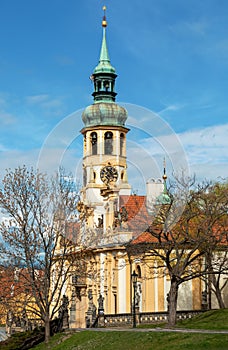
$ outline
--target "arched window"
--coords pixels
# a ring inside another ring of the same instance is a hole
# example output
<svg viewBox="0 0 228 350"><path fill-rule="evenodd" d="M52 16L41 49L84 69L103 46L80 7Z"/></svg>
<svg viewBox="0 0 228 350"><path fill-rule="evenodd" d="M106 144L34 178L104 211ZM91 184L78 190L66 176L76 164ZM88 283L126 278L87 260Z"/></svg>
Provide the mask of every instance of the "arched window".
<svg viewBox="0 0 228 350"><path fill-rule="evenodd" d="M83 186L86 186L87 180L87 172L85 167L83 167Z"/></svg>
<svg viewBox="0 0 228 350"><path fill-rule="evenodd" d="M99 79L97 82L97 90L98 92L101 91L101 82Z"/></svg>
<svg viewBox="0 0 228 350"><path fill-rule="evenodd" d="M138 278L139 278L143 277L141 275L141 267L138 265L137 264L136 271L136 272L138 276Z"/></svg>
<svg viewBox="0 0 228 350"><path fill-rule="evenodd" d="M105 81L104 84L105 91L109 91L110 85L109 86L109 81Z"/></svg>
<svg viewBox="0 0 228 350"><path fill-rule="evenodd" d="M120 135L120 155L123 155L124 149L124 135L122 132Z"/></svg>
<svg viewBox="0 0 228 350"><path fill-rule="evenodd" d="M97 134L96 132L92 132L90 136L91 140L92 155L96 155L97 153Z"/></svg>
<svg viewBox="0 0 228 350"><path fill-rule="evenodd" d="M108 131L108 132L105 133L104 140L104 150L105 154L112 154L113 150L113 133Z"/></svg>
<svg viewBox="0 0 228 350"><path fill-rule="evenodd" d="M86 135L84 135L84 150L86 153Z"/></svg>

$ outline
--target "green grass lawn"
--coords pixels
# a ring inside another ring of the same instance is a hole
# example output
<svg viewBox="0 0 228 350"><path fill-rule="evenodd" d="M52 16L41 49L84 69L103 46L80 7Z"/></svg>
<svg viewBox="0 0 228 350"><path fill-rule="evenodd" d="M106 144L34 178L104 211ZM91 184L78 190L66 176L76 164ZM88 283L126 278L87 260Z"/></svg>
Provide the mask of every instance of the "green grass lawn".
<svg viewBox="0 0 228 350"><path fill-rule="evenodd" d="M66 339L62 342L59 336L52 338L49 345L42 344L36 347L35 350L45 350L49 349L54 350L116 350L124 349L129 350L177 350L181 349L186 350L190 349L199 350L228 350L228 335L220 334L205 334L169 333L139 332L127 331L123 332L119 331L102 332L88 331L83 331L74 334L70 338Z"/></svg>
<svg viewBox="0 0 228 350"><path fill-rule="evenodd" d="M228 330L228 309L223 309L225 310L220 309L222 310L213 310L197 316L190 320L186 320L179 322L178 321L177 327L193 329L200 329L221 330Z"/></svg>
<svg viewBox="0 0 228 350"><path fill-rule="evenodd" d="M42 343L34 348L34 350L118 350L122 349L127 350L186 350L228 350L228 334L216 334L194 333L153 332L146 329L142 329L138 331L129 330L122 331L113 330L109 331L84 330L72 333L68 332L58 334L52 337L49 344ZM177 328L199 329L212 330L228 330L228 309L226 310L209 311L191 320L186 320L178 323ZM6 350L0 345L1 350ZM8 348L9 349L15 350L18 348Z"/></svg>
<svg viewBox="0 0 228 350"><path fill-rule="evenodd" d="M126 331L113 331L103 332L87 331L89 330L75 333L73 335L61 334L52 338L49 345L41 344L34 349L37 350L95 350L120 350L118 349L131 350L185 350L191 349L198 350L228 350L228 334L213 334L191 333L176 333L156 332L140 331L142 332ZM177 328L199 329L214 330L228 330L228 309L224 310L210 311L195 317L194 319L178 322ZM160 325L161 327L166 325Z"/></svg>

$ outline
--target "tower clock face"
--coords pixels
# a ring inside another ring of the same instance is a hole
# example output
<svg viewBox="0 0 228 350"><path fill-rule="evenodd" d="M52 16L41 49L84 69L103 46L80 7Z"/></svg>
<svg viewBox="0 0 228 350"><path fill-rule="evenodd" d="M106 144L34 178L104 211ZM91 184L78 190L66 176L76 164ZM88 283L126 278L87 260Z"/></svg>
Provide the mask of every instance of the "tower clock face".
<svg viewBox="0 0 228 350"><path fill-rule="evenodd" d="M116 182L118 178L118 173L115 167L111 166L106 166L102 168L100 172L100 176L101 180L105 183L114 182Z"/></svg>

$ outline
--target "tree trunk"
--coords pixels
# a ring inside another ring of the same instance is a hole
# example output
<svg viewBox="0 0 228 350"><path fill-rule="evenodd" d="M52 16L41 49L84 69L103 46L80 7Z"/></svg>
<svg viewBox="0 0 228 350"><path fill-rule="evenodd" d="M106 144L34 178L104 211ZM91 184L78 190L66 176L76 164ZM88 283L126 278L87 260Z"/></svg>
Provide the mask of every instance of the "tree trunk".
<svg viewBox="0 0 228 350"><path fill-rule="evenodd" d="M45 317L45 342L48 343L50 339L50 319L48 315Z"/></svg>
<svg viewBox="0 0 228 350"><path fill-rule="evenodd" d="M213 286L214 288L213 292L214 292L218 302L220 310L221 309L225 309L225 305L222 295L221 289L219 288L219 284L216 280L215 276L213 276L212 281Z"/></svg>
<svg viewBox="0 0 228 350"><path fill-rule="evenodd" d="M220 309L225 309L225 304L223 300L221 291L218 287L215 291L215 293L219 306Z"/></svg>
<svg viewBox="0 0 228 350"><path fill-rule="evenodd" d="M212 308L212 302L211 298L212 294L212 285L211 276L209 273L208 280L208 309L211 310Z"/></svg>
<svg viewBox="0 0 228 350"><path fill-rule="evenodd" d="M176 316L177 304L178 290L178 286L177 282L175 278L171 278L171 283L170 290L167 297L168 307L168 325L171 327L175 326L176 322Z"/></svg>
<svg viewBox="0 0 228 350"><path fill-rule="evenodd" d="M224 309L225 308L225 304L223 299L221 290L220 285L220 281L221 273L217 274L219 275L213 274L210 277L211 283L211 287L213 286L213 288L211 288L214 293L217 299L218 304L220 309Z"/></svg>

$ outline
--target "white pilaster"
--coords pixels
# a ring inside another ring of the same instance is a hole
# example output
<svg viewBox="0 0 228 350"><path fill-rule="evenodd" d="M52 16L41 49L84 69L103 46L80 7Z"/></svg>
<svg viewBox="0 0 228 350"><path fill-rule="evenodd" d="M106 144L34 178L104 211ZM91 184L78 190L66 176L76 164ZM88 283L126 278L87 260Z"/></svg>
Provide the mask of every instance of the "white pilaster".
<svg viewBox="0 0 228 350"><path fill-rule="evenodd" d="M118 264L118 291L119 299L118 297L119 307L119 313L125 313L126 311L126 264L124 259L119 259Z"/></svg>
<svg viewBox="0 0 228 350"><path fill-rule="evenodd" d="M102 253L100 253L100 293L103 297L104 296L104 292L105 278L105 262L106 254Z"/></svg>
<svg viewBox="0 0 228 350"><path fill-rule="evenodd" d="M158 280L157 265L157 261L155 261L154 267L155 271L154 286L155 291L154 289L155 302L155 312L158 312Z"/></svg>

